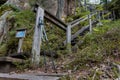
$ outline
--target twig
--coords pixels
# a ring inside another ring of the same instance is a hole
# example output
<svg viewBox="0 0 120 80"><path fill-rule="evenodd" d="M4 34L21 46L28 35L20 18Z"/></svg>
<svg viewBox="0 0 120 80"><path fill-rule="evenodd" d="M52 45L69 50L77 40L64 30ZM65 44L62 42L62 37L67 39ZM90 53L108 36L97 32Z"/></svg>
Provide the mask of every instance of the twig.
<svg viewBox="0 0 120 80"><path fill-rule="evenodd" d="M96 74L98 72L99 68L98 67L95 71L94 76L93 74L92 80L95 80Z"/></svg>

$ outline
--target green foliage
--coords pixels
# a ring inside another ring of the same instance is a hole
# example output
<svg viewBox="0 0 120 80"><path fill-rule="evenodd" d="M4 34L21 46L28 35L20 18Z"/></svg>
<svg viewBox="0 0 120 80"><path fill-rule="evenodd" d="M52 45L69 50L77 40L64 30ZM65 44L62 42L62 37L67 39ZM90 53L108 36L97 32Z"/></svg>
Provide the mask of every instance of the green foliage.
<svg viewBox="0 0 120 80"><path fill-rule="evenodd" d="M96 8L96 10L101 11L103 10L103 6L101 5L97 5Z"/></svg>
<svg viewBox="0 0 120 80"><path fill-rule="evenodd" d="M64 31L52 24L46 22L45 26L46 24L45 28L47 33L47 35L49 42L47 43L43 41L42 51L43 50L50 50L48 49L53 50L58 50L58 48L63 47L61 45L66 38L65 39L65 35L66 35Z"/></svg>
<svg viewBox="0 0 120 80"><path fill-rule="evenodd" d="M12 21L13 26L11 30L9 31L8 36L9 34L8 40L6 44L7 44L6 49L7 47L7 54L16 53L17 51L18 41L19 40L15 38L16 30L20 28L27 28L27 33L23 43L25 45L22 46L23 50L23 51L28 52L30 52L32 47L32 41L33 35L33 31L35 20L35 15L32 11L28 10L24 10L24 11L17 12L13 12L9 17L8 15L8 20L12 20L10 19L14 20L14 24Z"/></svg>
<svg viewBox="0 0 120 80"><path fill-rule="evenodd" d="M15 25L14 23L15 27L20 28L25 28L26 26L27 29L31 29L29 28L33 27L33 23L35 23L35 15L32 11L28 10L24 10L26 11L16 12L11 15L14 15L15 21Z"/></svg>
<svg viewBox="0 0 120 80"><path fill-rule="evenodd" d="M32 60L27 60L23 63L15 62L13 63L16 67L18 70L23 71L24 71L24 69L32 67L31 66L31 62L30 61Z"/></svg>
<svg viewBox="0 0 120 80"><path fill-rule="evenodd" d="M3 4L5 5L0 6L0 17L4 12L8 11L12 11L10 10L15 11L19 11L19 9L12 5L8 4Z"/></svg>
<svg viewBox="0 0 120 80"><path fill-rule="evenodd" d="M2 44L0 48L0 56L6 55L4 54L7 52L6 48L6 44Z"/></svg>
<svg viewBox="0 0 120 80"><path fill-rule="evenodd" d="M119 58L120 56L119 57L120 46L119 48L120 44L119 42L120 40L120 27L119 23L120 21L115 21L117 22L112 22L110 25L110 22L109 22L104 25L100 27L97 27L93 29L93 33L91 34L88 33L87 35L82 38L83 42L79 47L79 49L80 49L76 55L75 59L70 63L69 62L69 66L66 68L74 69L72 70L76 69L85 68L90 66L85 66L87 65L91 65L89 64L95 65L93 64L101 63L104 59L104 61L108 58L110 57L115 58Z"/></svg>
<svg viewBox="0 0 120 80"><path fill-rule="evenodd" d="M117 18L120 18L120 7L119 3L120 5L120 0L112 0L112 2L108 5L108 9L112 11L114 10L115 14Z"/></svg>
<svg viewBox="0 0 120 80"><path fill-rule="evenodd" d="M67 75L62 77L58 80L75 80L75 78L71 75Z"/></svg>
<svg viewBox="0 0 120 80"><path fill-rule="evenodd" d="M76 19L78 19L82 17L84 17L90 13L90 12L85 10L84 8L78 8L80 7L76 8L75 16L74 14L69 16L66 18L66 22L70 22Z"/></svg>

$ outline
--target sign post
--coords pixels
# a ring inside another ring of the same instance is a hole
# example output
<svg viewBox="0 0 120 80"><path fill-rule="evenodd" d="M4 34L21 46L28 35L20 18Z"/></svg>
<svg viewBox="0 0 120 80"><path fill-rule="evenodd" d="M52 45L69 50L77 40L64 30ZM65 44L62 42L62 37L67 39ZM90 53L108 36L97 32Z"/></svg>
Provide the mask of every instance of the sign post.
<svg viewBox="0 0 120 80"><path fill-rule="evenodd" d="M42 39L42 35L43 37L42 32L42 28L45 26L43 25L44 19L44 9L43 9L39 7L38 7L37 11L36 22L34 35L33 39L32 52L32 61L33 67L39 67L40 59L40 51L42 40L41 42Z"/></svg>
<svg viewBox="0 0 120 80"><path fill-rule="evenodd" d="M18 29L16 34L16 38L19 38L18 49L17 53L21 53L22 52L22 48L23 38L24 38L26 33L26 29Z"/></svg>

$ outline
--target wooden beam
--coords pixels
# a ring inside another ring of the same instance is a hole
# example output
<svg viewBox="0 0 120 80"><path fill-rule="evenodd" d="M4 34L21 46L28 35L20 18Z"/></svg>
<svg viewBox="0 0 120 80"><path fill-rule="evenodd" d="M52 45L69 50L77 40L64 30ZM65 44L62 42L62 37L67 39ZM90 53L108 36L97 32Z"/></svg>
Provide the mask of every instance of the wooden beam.
<svg viewBox="0 0 120 80"><path fill-rule="evenodd" d="M66 31L67 25L67 24L62 21L55 16L50 13L46 10L45 9L45 13L44 17L51 22L56 25L63 30Z"/></svg>
<svg viewBox="0 0 120 80"><path fill-rule="evenodd" d="M79 22L82 22L88 19L88 17L84 17L86 18L81 18L77 20L70 23L71 24L71 28L75 27L77 25L81 23Z"/></svg>
<svg viewBox="0 0 120 80"><path fill-rule="evenodd" d="M11 62L12 63L17 62L22 63L26 61L22 59L20 59L10 57L0 57L0 62Z"/></svg>
<svg viewBox="0 0 120 80"><path fill-rule="evenodd" d="M85 21L89 18L88 17L87 15L86 17L80 18L73 21L67 24L71 24L71 28L72 28L78 25L79 24L81 24L79 23ZM95 15L96 14L98 14L96 12L92 14L91 13L91 17Z"/></svg>
<svg viewBox="0 0 120 80"><path fill-rule="evenodd" d="M58 27L64 31L66 31L66 30L65 26L60 23L56 20L55 20L49 16L45 16L45 19L49 20L50 22L54 24Z"/></svg>

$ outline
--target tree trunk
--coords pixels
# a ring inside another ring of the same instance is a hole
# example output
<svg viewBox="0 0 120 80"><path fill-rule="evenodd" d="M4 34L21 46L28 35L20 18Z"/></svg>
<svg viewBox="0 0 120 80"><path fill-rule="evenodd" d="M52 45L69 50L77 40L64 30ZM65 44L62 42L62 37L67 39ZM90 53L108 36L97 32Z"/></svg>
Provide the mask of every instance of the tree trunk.
<svg viewBox="0 0 120 80"><path fill-rule="evenodd" d="M64 0L57 0L58 2L58 7L56 16L60 19L62 18L63 11L64 7Z"/></svg>

